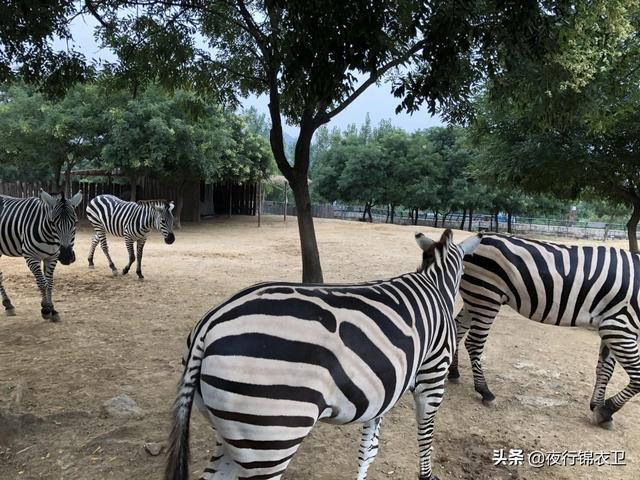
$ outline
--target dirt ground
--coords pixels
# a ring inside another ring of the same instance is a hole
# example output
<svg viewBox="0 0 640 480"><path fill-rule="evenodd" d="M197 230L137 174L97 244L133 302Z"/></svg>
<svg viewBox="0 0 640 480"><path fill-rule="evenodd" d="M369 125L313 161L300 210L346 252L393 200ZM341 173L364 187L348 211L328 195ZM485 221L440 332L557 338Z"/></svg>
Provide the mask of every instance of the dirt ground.
<svg viewBox="0 0 640 480"><path fill-rule="evenodd" d="M265 280L297 280L301 277L296 220L283 224L281 217L264 217L262 229L257 227L255 218L222 218L178 231L174 245L165 245L157 232L147 244L144 256L145 282L138 282L134 274L112 278L100 249L96 253L96 270L86 269L89 229L79 230L76 246L77 263L69 267L57 266L54 299L64 321L55 325L39 318L39 293L23 260L3 257L0 262L7 289L17 310L17 317L0 317L0 479L161 479L164 457L146 454L144 442L165 442L170 410L181 368L180 359L187 333L204 312L241 288ZM594 375L599 338L592 332L540 325L523 319L505 308L497 319L486 350L486 376L498 399L494 407L483 407L472 387L468 356L461 354L461 383L450 385L436 421L433 466L441 479L640 479L640 398L633 399L616 417L612 431L592 426L588 406ZM316 225L325 278L329 282L348 282L384 278L415 269L421 258L410 227L317 219ZM306 441L287 472L286 479L355 479L360 425L338 427L321 423ZM383 421L380 453L369 473L372 480L417 478L418 456L412 400L408 395ZM557 466L537 468L527 465L526 454L535 451L580 451L626 451L625 466ZM200 474L211 454L213 435L197 411L192 415L192 478ZM141 419L107 417L100 409L106 400L123 393L134 399L145 414ZM493 449L523 449L525 457L524 465L492 466ZM127 254L121 239L110 239L111 251L117 266L122 268ZM621 389L628 379L617 368L609 391ZM467 234L457 232L458 242Z"/></svg>

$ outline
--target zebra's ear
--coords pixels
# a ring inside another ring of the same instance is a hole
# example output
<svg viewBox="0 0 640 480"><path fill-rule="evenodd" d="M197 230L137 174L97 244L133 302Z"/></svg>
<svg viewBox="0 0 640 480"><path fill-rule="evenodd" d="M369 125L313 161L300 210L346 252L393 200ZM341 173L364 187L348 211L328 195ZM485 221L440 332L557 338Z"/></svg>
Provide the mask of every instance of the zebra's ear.
<svg viewBox="0 0 640 480"><path fill-rule="evenodd" d="M481 238L478 234L473 236L468 238L462 241L458 246L462 250L464 255L468 255L473 254L476 248L481 244Z"/></svg>
<svg viewBox="0 0 640 480"><path fill-rule="evenodd" d="M155 210L159 213L162 213L164 211L165 207L162 205L154 205Z"/></svg>
<svg viewBox="0 0 640 480"><path fill-rule="evenodd" d="M55 208L54 207L58 200L52 196L42 189L40 189L40 199L51 208Z"/></svg>
<svg viewBox="0 0 640 480"><path fill-rule="evenodd" d="M172 212L175 206L174 202L172 200L169 204L169 212Z"/></svg>
<svg viewBox="0 0 640 480"><path fill-rule="evenodd" d="M435 243L435 241L427 237L422 233L420 232L416 232L415 234L415 238L416 242L420 248L424 251L427 251L432 244Z"/></svg>
<svg viewBox="0 0 640 480"><path fill-rule="evenodd" d="M83 194L81 190L80 190L69 200L72 206L75 208L80 204L83 198Z"/></svg>

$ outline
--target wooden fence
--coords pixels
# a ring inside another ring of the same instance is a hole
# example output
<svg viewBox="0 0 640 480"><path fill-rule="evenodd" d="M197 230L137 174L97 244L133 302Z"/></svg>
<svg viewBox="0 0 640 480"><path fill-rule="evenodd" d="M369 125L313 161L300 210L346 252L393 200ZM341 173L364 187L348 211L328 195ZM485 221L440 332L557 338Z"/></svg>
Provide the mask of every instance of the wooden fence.
<svg viewBox="0 0 640 480"><path fill-rule="evenodd" d="M97 196L103 194L111 194L126 199L130 198L130 188L129 184L122 184L110 182L106 183L94 183L82 182L74 180L72 183L72 193L83 190L83 200L77 210L78 218L83 219L86 217L86 207L91 200ZM38 196L41 188L50 193L57 193L61 189L49 183L25 182L6 182L0 181L0 195L4 195L21 198L34 197ZM154 199L176 199L176 189L171 187L165 186L154 180L146 179L141 188L139 187L137 191L138 195L137 200Z"/></svg>

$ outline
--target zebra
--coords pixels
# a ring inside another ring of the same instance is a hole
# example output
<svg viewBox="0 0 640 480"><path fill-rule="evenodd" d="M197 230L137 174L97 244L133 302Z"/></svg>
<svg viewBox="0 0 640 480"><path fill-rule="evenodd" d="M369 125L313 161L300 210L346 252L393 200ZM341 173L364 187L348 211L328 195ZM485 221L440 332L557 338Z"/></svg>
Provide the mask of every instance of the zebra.
<svg viewBox="0 0 640 480"><path fill-rule="evenodd" d="M490 328L502 305L506 304L525 317L546 324L585 328L597 331L601 339L596 371L596 381L590 403L594 423L609 429L614 414L640 390L640 358L637 341L640 330L640 309L638 303L640 292L640 255L612 247L568 246L498 234L484 234L479 246L473 255L464 258L464 274L459 287L464 306L456 317L458 343L467 335L465 345L471 360L475 390L482 395L483 403L491 403L496 398L488 386L482 369L481 358ZM631 378L629 384L621 391L605 400L606 388L617 360ZM456 352L448 377L453 380L460 377Z"/></svg>
<svg viewBox="0 0 640 480"><path fill-rule="evenodd" d="M2 195L2 208L0 212L0 255L25 258L27 264L35 278L42 297L41 304L41 316L56 323L61 317L54 307L52 297L54 271L58 260L64 265L69 265L75 261L74 245L77 220L75 209L83 199L81 190L69 199L65 199L64 192L57 196L53 196L40 189L39 198L15 198ZM15 309L4 287L3 277L0 272L0 293L5 312L9 316L15 315Z"/></svg>
<svg viewBox="0 0 640 480"><path fill-rule="evenodd" d="M331 284L263 283L245 289L208 312L191 331L183 358L184 367L174 407L172 432L165 474L167 480L188 479L188 440L191 409L194 402L218 433L215 452L202 477L206 480L235 478L252 479L280 479L299 446L318 420L335 424L364 423L360 446L358 480L364 480L378 449L378 435L382 417L408 389L413 392L417 413L421 480L438 480L432 471L430 458L435 415L442 400L446 376L455 346L454 300L462 273L462 260L465 253L471 253L480 241L478 237L469 238L457 246L453 243L451 230L446 230L437 243L418 233L415 239L424 251L421 267L417 271L387 280L358 284Z"/></svg>
<svg viewBox="0 0 640 480"><path fill-rule="evenodd" d="M124 238L129 257L129 261L122 271L123 276L127 274L136 258L133 245L137 241L137 275L140 280L144 279L141 267L143 250L149 231L154 228L162 233L166 244L172 244L175 240L173 229L174 218L172 212L174 208L174 202L169 203L158 201L127 202L112 195L98 195L91 200L87 206L86 211L87 217L94 229L93 235L88 257L89 268L94 268L93 258L96 247L99 242L107 259L113 275L117 275L118 271L109 254L106 237L106 233Z"/></svg>

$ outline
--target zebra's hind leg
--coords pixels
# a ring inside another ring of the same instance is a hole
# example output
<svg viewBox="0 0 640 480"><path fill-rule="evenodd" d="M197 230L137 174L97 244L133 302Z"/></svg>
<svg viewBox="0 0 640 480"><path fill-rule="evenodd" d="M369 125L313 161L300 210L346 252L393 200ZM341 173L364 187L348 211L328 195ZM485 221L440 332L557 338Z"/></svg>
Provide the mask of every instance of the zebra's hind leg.
<svg viewBox="0 0 640 480"><path fill-rule="evenodd" d="M456 349L453 356L452 362L449 368L448 379L453 382L457 382L460 376L458 365L458 352L460 343L468 331L470 326L470 318L464 307L463 307L456 317L455 319L456 327Z"/></svg>
<svg viewBox="0 0 640 480"><path fill-rule="evenodd" d="M361 440L358 457L359 465L357 480L365 480L367 477L367 472L369 467L377 455L379 447L379 433L382 416L366 422L363 426Z"/></svg>
<svg viewBox="0 0 640 480"><path fill-rule="evenodd" d="M598 406L604 405L606 388L614 370L616 361L611 351L603 339L601 342L598 360L596 370L596 380L594 389L590 403L590 410L593 411Z"/></svg>
<svg viewBox="0 0 640 480"><path fill-rule="evenodd" d="M88 260L88 267L92 269L93 267L94 269L94 256L95 250L99 242L100 238L100 237L97 231L94 231L91 241L90 250L89 249Z"/></svg>
<svg viewBox="0 0 640 480"><path fill-rule="evenodd" d="M238 476L238 467L228 455L222 443L216 440L216 447L214 453L207 466L204 470L200 480L236 480Z"/></svg>
<svg viewBox="0 0 640 480"><path fill-rule="evenodd" d="M129 271L131 266L134 262L135 260L135 256L133 246L133 241L130 237L126 236L125 237L125 243L129 257L129 260L127 265L123 268L122 273L123 275L127 275Z"/></svg>
<svg viewBox="0 0 640 480"><path fill-rule="evenodd" d="M13 305L4 288L3 281L3 276L0 271L0 293L2 297L2 303L5 308L5 312L7 316L15 316L15 309Z"/></svg>
<svg viewBox="0 0 640 480"><path fill-rule="evenodd" d="M492 324L499 309L494 310L484 309L481 316L474 311L470 311L472 319L468 334L465 341L465 345L470 357L474 380L474 388L482 397L483 404L490 407L495 399L495 396L488 387L484 374L482 366L482 356L487 338Z"/></svg>
<svg viewBox="0 0 640 480"><path fill-rule="evenodd" d="M629 377L629 383L623 390L605 400L604 404L596 406L593 413L595 422L606 428L610 427L613 414L619 410L634 396L640 392L640 354L638 348L638 336L630 327L630 321L626 312L612 319L605 320L600 326L599 333L616 360L624 369Z"/></svg>

